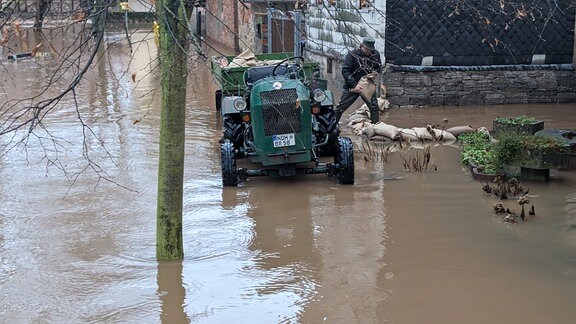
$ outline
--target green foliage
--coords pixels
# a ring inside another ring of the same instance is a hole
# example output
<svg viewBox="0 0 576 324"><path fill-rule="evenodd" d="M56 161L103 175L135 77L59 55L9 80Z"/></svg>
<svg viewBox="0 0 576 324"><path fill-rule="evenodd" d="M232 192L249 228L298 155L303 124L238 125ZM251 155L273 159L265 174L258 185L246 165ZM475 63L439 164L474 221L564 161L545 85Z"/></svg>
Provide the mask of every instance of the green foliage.
<svg viewBox="0 0 576 324"><path fill-rule="evenodd" d="M504 165L508 164L519 163L529 158L531 153L547 151L561 153L566 152L567 148L565 143L561 139L531 135L525 135L513 133L504 133L493 147L498 165Z"/></svg>
<svg viewBox="0 0 576 324"><path fill-rule="evenodd" d="M562 153L567 153L568 149L566 142L561 139L552 137L536 136L524 136L523 141L523 145L526 150L532 151L541 150L545 150L557 152Z"/></svg>
<svg viewBox="0 0 576 324"><path fill-rule="evenodd" d="M531 124L537 122L537 120L533 117L529 117L525 115L519 115L521 116L513 117L497 117L496 116L495 121L502 124L511 125L524 125Z"/></svg>
<svg viewBox="0 0 576 324"><path fill-rule="evenodd" d="M490 174L500 174L500 167L496 160L496 156L493 149L493 145L488 134L481 132L473 132L460 135L459 139L462 149L461 160L463 164L476 166L481 173Z"/></svg>
<svg viewBox="0 0 576 324"><path fill-rule="evenodd" d="M526 153L525 147L524 149L523 144L523 139L524 135L516 134L518 133L509 132L501 135L498 141L494 146L496 161L498 165L502 165L511 164L512 162L521 160Z"/></svg>

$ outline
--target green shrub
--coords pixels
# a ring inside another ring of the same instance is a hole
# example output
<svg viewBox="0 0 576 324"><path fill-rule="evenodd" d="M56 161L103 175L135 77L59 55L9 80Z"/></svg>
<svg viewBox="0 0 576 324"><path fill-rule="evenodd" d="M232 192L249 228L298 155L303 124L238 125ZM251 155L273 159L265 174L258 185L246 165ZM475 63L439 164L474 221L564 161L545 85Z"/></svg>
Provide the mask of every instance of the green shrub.
<svg viewBox="0 0 576 324"><path fill-rule="evenodd" d="M496 157L496 161L498 165L508 165L521 162L529 158L531 152L542 152L547 151L552 152L563 153L567 150L566 145L561 139L531 135L524 135L513 133L504 133L499 139L497 143L494 145L494 149Z"/></svg>
<svg viewBox="0 0 576 324"><path fill-rule="evenodd" d="M537 120L533 117L529 117L525 115L520 115L522 116L512 117L497 117L496 116L495 121L502 124L513 125L525 125L535 123Z"/></svg>
<svg viewBox="0 0 576 324"><path fill-rule="evenodd" d="M471 165L477 167L479 171L488 174L496 174L500 172L500 167L496 162L496 158L492 143L488 134L481 132L473 132L460 135L459 140L461 144L462 151L461 156L461 162L466 165Z"/></svg>

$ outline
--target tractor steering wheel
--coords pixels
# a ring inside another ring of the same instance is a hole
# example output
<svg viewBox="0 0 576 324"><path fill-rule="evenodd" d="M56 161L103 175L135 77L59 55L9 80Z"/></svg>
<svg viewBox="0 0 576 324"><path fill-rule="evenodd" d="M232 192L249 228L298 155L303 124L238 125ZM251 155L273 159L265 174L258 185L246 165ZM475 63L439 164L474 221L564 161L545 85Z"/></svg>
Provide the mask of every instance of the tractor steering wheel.
<svg viewBox="0 0 576 324"><path fill-rule="evenodd" d="M305 59L301 56L294 56L285 59L275 65L274 69L272 71L272 76L276 76L276 72L277 68L283 64L284 63L291 60L299 59L303 60ZM286 70L284 74L286 74Z"/></svg>

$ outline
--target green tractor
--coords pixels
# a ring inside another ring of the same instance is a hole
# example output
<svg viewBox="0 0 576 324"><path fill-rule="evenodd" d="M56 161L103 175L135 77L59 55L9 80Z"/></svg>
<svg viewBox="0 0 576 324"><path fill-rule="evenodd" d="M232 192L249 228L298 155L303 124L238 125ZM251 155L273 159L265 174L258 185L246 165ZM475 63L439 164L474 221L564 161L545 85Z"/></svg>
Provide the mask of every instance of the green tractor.
<svg viewBox="0 0 576 324"><path fill-rule="evenodd" d="M290 57L274 65L248 67L243 72L242 91L223 93L218 104L222 118L223 134L221 141L221 160L222 182L224 186L237 186L239 182L249 177L262 176L292 177L301 175L322 173L336 178L340 184L354 184L354 167L353 144L349 137L340 137L334 110L334 95L327 87L327 81L320 78L318 63L304 63L303 57ZM251 167L239 167L237 162L242 159L248 160ZM322 157L333 157L333 161L323 161Z"/></svg>

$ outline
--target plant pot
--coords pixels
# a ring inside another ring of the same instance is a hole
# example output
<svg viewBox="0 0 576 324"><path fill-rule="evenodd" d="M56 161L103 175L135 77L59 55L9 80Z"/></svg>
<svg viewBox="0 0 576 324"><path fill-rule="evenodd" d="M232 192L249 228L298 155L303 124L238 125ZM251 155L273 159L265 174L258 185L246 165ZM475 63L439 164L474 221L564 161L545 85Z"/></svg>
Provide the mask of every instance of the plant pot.
<svg viewBox="0 0 576 324"><path fill-rule="evenodd" d="M479 171L477 167L472 167L471 170L472 175L474 180L493 182L497 177L501 177L503 179L506 177L505 173L495 174L486 174Z"/></svg>
<svg viewBox="0 0 576 324"><path fill-rule="evenodd" d="M492 135L497 138L504 133L514 133L524 135L533 135L540 130L544 129L544 121L537 121L530 123L518 124L514 124L504 123L494 120L493 123L493 130Z"/></svg>
<svg viewBox="0 0 576 324"><path fill-rule="evenodd" d="M560 129L548 128L543 130L539 131L534 135L540 136L559 139L565 142L567 146L568 150L568 162L567 169L576 169L576 129ZM565 164L564 160L561 164ZM564 168L563 166L558 168Z"/></svg>
<svg viewBox="0 0 576 324"><path fill-rule="evenodd" d="M528 152L528 157L523 160L520 165L521 167L533 169L561 169L568 168L570 159L570 155L566 152L556 152L552 150L543 149L545 150L534 150Z"/></svg>

